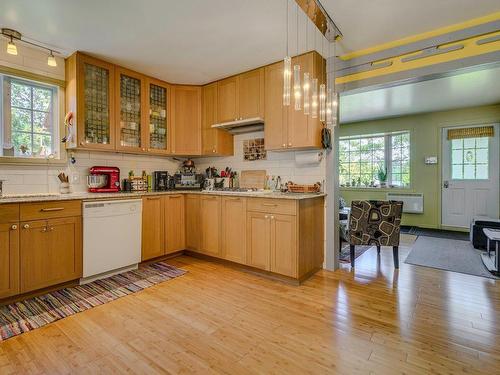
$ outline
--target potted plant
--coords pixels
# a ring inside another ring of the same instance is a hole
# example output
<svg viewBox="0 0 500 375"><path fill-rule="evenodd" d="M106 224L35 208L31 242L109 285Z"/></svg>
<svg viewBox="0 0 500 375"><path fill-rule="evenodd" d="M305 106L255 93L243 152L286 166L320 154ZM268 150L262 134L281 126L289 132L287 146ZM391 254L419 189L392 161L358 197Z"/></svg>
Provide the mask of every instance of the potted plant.
<svg viewBox="0 0 500 375"><path fill-rule="evenodd" d="M387 178L387 172L385 166L384 168L380 168L377 173L377 176L379 181L380 187L387 187L387 182L386 184Z"/></svg>

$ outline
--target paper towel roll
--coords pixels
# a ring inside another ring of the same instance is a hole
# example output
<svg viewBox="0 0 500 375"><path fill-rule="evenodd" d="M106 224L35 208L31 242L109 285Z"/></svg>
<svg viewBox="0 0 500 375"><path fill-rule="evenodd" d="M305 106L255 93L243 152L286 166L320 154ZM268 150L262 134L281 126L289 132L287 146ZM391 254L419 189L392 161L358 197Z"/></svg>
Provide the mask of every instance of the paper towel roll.
<svg viewBox="0 0 500 375"><path fill-rule="evenodd" d="M312 166L320 164L322 160L323 156L323 152L313 151L315 152L296 152L295 155L295 161L297 166Z"/></svg>

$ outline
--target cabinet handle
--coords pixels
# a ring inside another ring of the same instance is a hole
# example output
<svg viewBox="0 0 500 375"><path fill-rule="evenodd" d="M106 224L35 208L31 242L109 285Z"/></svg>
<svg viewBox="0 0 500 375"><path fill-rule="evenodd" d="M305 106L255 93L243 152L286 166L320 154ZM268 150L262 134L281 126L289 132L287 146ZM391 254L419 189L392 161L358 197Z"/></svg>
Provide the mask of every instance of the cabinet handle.
<svg viewBox="0 0 500 375"><path fill-rule="evenodd" d="M142 151L146 151L146 148L142 148Z"/></svg>
<svg viewBox="0 0 500 375"><path fill-rule="evenodd" d="M268 219L268 215L265 215L264 218L267 219Z"/></svg>
<svg viewBox="0 0 500 375"><path fill-rule="evenodd" d="M292 143L288 143L288 146L291 147L292 145Z"/></svg>
<svg viewBox="0 0 500 375"><path fill-rule="evenodd" d="M234 201L238 201L242 199L237 197L236 198L232 197L233 198L225 198L228 200Z"/></svg>
<svg viewBox="0 0 500 375"><path fill-rule="evenodd" d="M54 231L55 228L53 227L48 228L51 230L49 231Z"/></svg>
<svg viewBox="0 0 500 375"><path fill-rule="evenodd" d="M43 208L39 211L44 212L49 212L60 211L64 210L64 207L57 207L53 208Z"/></svg>
<svg viewBox="0 0 500 375"><path fill-rule="evenodd" d="M29 229L30 227L30 225L28 224L24 224L23 227L25 229Z"/></svg>
<svg viewBox="0 0 500 375"><path fill-rule="evenodd" d="M159 197L147 197L147 200L158 200L161 198Z"/></svg>
<svg viewBox="0 0 500 375"><path fill-rule="evenodd" d="M170 195L170 198L180 198L183 196L179 195Z"/></svg>
<svg viewBox="0 0 500 375"><path fill-rule="evenodd" d="M18 226L15 224L14 223L11 227L12 230L17 230Z"/></svg>
<svg viewBox="0 0 500 375"><path fill-rule="evenodd" d="M267 203L263 203L262 206L273 207L277 206L277 204Z"/></svg>
<svg viewBox="0 0 500 375"><path fill-rule="evenodd" d="M286 143L283 143L282 147L285 148L286 147Z"/></svg>
<svg viewBox="0 0 500 375"><path fill-rule="evenodd" d="M274 220L275 217L273 216L271 216L271 220Z"/></svg>
<svg viewBox="0 0 500 375"><path fill-rule="evenodd" d="M44 228L40 231L43 233L47 232L47 227L42 227Z"/></svg>

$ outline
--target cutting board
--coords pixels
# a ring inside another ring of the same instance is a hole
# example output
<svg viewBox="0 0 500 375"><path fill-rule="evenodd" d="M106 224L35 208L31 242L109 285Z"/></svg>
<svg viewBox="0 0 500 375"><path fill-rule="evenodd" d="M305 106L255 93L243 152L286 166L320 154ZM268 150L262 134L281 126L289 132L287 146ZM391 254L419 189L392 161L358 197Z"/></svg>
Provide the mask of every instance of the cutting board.
<svg viewBox="0 0 500 375"><path fill-rule="evenodd" d="M242 170L240 177L240 188L249 188L264 189L265 185L266 175L267 174L266 170Z"/></svg>

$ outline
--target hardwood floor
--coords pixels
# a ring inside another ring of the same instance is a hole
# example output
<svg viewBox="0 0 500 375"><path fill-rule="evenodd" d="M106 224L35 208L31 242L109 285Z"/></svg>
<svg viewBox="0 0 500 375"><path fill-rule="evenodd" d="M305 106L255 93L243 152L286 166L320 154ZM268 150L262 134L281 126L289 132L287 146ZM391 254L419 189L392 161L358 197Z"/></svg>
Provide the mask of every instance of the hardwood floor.
<svg viewBox="0 0 500 375"><path fill-rule="evenodd" d="M132 373L145 374L167 373L286 374L312 374L331 373L354 374L461 374L500 374L500 283L493 280L408 265L403 262L410 247L402 247L400 272L393 269L391 248L383 248L379 259L373 247L357 259L355 272L346 264L337 272L321 271L299 287L281 283L206 261L183 256L168 262L189 271L186 275L0 343L0 374Z"/></svg>

